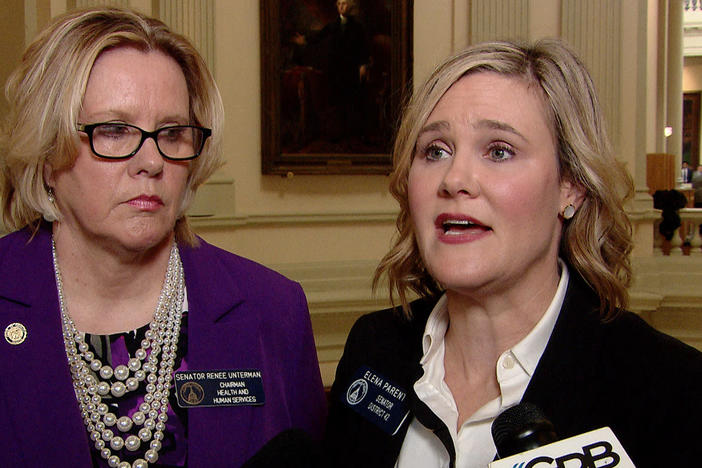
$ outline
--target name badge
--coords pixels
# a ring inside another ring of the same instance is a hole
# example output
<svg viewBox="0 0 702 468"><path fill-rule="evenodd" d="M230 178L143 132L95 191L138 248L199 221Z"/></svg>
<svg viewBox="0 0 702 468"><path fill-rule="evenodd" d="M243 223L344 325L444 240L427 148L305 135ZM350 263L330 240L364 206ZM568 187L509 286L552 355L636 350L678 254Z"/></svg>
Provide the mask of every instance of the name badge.
<svg viewBox="0 0 702 468"><path fill-rule="evenodd" d="M174 373L174 378L178 405L182 408L202 407L238 406L261 405L265 404L261 370L209 370L207 371L180 371Z"/></svg>
<svg viewBox="0 0 702 468"><path fill-rule="evenodd" d="M391 435L396 434L409 414L407 407L407 392L387 379L366 366L362 366L356 373L351 383L341 397L343 403L366 419L379 427L385 432Z"/></svg>

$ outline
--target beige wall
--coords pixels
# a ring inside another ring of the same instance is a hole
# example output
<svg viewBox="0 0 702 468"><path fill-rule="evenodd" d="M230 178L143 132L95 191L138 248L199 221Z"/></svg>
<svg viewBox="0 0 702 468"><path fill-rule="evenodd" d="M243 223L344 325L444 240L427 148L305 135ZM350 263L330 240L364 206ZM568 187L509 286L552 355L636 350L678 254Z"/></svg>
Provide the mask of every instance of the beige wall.
<svg viewBox="0 0 702 468"><path fill-rule="evenodd" d="M685 59L683 71L683 90L686 92L702 91L702 57L691 57Z"/></svg>
<svg viewBox="0 0 702 468"><path fill-rule="evenodd" d="M225 166L203 190L194 212L209 215L194 221L206 238L224 247L268 264L277 264L316 261L377 260L386 250L392 234L396 202L387 194L387 176L296 176L289 178L260 175L260 147L259 0L190 0L191 5L211 3L214 9L214 72L224 100L227 117L224 144ZM446 56L471 42L504 37L531 39L546 36L562 36L578 50L590 67L608 113L610 127L621 157L627 163L639 183L642 179L641 155L654 149L646 142L647 115L652 115L646 92L648 84L645 68L650 61L646 54L646 3L635 0L592 0L585 9L578 0L416 0L414 4L414 77L417 84ZM71 6L102 2L55 0L29 0L25 3L38 22ZM25 35L17 27L18 13L11 23L16 27L4 32L15 53L2 55L8 70ZM147 11L158 10L158 3L147 0L120 1ZM632 42L643 45L622 55L622 46Z"/></svg>
<svg viewBox="0 0 702 468"><path fill-rule="evenodd" d="M22 51L24 48L24 4L22 0L2 0L2 7L0 10L0 84L2 84L2 90L0 100L0 115L5 115L7 111L8 107L4 92L4 85L10 73L20 59Z"/></svg>

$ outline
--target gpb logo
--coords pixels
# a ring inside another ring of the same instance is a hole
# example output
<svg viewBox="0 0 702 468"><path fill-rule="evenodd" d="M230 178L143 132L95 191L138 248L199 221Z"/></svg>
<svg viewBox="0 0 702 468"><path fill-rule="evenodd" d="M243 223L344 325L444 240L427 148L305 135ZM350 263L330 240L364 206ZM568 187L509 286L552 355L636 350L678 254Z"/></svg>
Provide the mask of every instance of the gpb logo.
<svg viewBox="0 0 702 468"><path fill-rule="evenodd" d="M612 445L606 441L600 441L583 447L583 453L572 453L553 458L546 456L539 456L526 463L515 464L513 468L575 468L611 468L616 467L619 463L621 458L613 449Z"/></svg>

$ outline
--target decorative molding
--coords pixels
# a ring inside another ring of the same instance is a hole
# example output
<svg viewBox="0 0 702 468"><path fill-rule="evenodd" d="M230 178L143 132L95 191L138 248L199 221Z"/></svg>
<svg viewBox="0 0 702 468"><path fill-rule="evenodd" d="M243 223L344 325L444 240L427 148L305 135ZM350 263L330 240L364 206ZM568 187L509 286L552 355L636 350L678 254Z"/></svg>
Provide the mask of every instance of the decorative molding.
<svg viewBox="0 0 702 468"><path fill-rule="evenodd" d="M378 260L363 260L361 261L338 261L291 264L272 266L276 271L300 283L305 291L312 315L335 314L341 312L356 311L360 310L369 311L389 306L389 302L386 298L376 297L371 290L371 284Z"/></svg>
<svg viewBox="0 0 702 468"><path fill-rule="evenodd" d="M469 38L471 44L492 40L502 40L506 39L517 40L527 40L529 28L529 0L471 0L470 5L470 27Z"/></svg>
<svg viewBox="0 0 702 468"><path fill-rule="evenodd" d="M194 201L187 213L194 228L225 228L266 226L275 225L334 224L394 223L397 217L398 210L359 212L311 213L300 213L248 214L240 215L235 213L235 181L231 179L219 179L208 181L199 188Z"/></svg>
<svg viewBox="0 0 702 468"><path fill-rule="evenodd" d="M371 280L377 263L371 260L350 262L322 262L299 264L278 265L273 268L301 284L307 296L324 384L329 386L333 381L335 369L342 354L347 335L354 322L363 314L389 307L389 301L385 294L385 287L381 286L375 296L371 291ZM630 292L630 310L634 311L656 328L702 350L702 289L698 287L702 282L702 257L651 257L633 260L635 280Z"/></svg>
<svg viewBox="0 0 702 468"><path fill-rule="evenodd" d="M692 56L698 56L702 55L702 2L695 0L684 0L683 25L683 51L685 57Z"/></svg>
<svg viewBox="0 0 702 468"><path fill-rule="evenodd" d="M614 141L615 147L619 145L618 137L620 133L620 112L619 108L620 98L621 64L621 3L608 0L562 0L562 36L577 52L586 65L593 78L608 126L609 133Z"/></svg>
<svg viewBox="0 0 702 468"><path fill-rule="evenodd" d="M130 0L74 0L73 3L69 1L67 6L70 7L72 3L75 8L86 8L96 6L112 6L126 8L130 7Z"/></svg>
<svg viewBox="0 0 702 468"><path fill-rule="evenodd" d="M274 214L226 215L190 215L190 222L196 228L225 228L230 227L280 225L325 224L352 224L375 223L395 223L398 213L397 209L379 212L346 212L324 213L296 213ZM649 209L650 210L627 211L633 224L651 223L660 218L660 210Z"/></svg>
<svg viewBox="0 0 702 468"><path fill-rule="evenodd" d="M376 260L345 262L321 262L272 266L275 270L300 283L306 293L323 381L326 387L332 384L337 363L341 357L348 333L355 321L363 314L389 307L389 300L381 295L385 288L381 287L377 296L372 293L371 288L372 277L377 264Z"/></svg>
<svg viewBox="0 0 702 468"><path fill-rule="evenodd" d="M198 50L204 59L211 73L215 72L215 40L214 11L214 0L158 0L158 15L160 19L175 31L187 37Z"/></svg>
<svg viewBox="0 0 702 468"><path fill-rule="evenodd" d="M85 8L95 6L112 6L140 10L148 15L157 17L166 24L174 31L187 37L198 50L208 66L210 72L214 74L215 66L214 53L215 47L214 0L66 0L65 8L58 9L62 12L68 9L79 8Z"/></svg>
<svg viewBox="0 0 702 468"><path fill-rule="evenodd" d="M193 223L200 218L229 218L234 217L235 203L235 181L232 179L210 179L198 188L193 201L187 213Z"/></svg>
<svg viewBox="0 0 702 468"><path fill-rule="evenodd" d="M375 223L394 223L397 217L397 212L386 212L329 213L300 213L278 214L259 214L235 216L214 216L190 217L191 224L196 228L219 228L249 226L288 225L315 224L352 224Z"/></svg>
<svg viewBox="0 0 702 468"><path fill-rule="evenodd" d="M653 223L661 218L661 210L656 209L652 208L642 208L644 209L627 210L627 214L632 224Z"/></svg>

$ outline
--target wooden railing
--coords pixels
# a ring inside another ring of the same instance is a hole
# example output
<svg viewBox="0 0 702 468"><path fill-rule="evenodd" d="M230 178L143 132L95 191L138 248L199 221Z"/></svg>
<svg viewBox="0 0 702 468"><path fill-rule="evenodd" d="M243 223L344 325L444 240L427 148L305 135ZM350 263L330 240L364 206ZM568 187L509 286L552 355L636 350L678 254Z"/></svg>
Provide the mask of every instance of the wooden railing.
<svg viewBox="0 0 702 468"><path fill-rule="evenodd" d="M665 240L663 236L659 234L657 221L655 228L654 245L654 250L656 254L669 255L673 256L678 255L702 255L702 238L700 235L700 227L702 224L702 208L684 208L679 211L681 222L681 226L675 232L671 241Z"/></svg>

